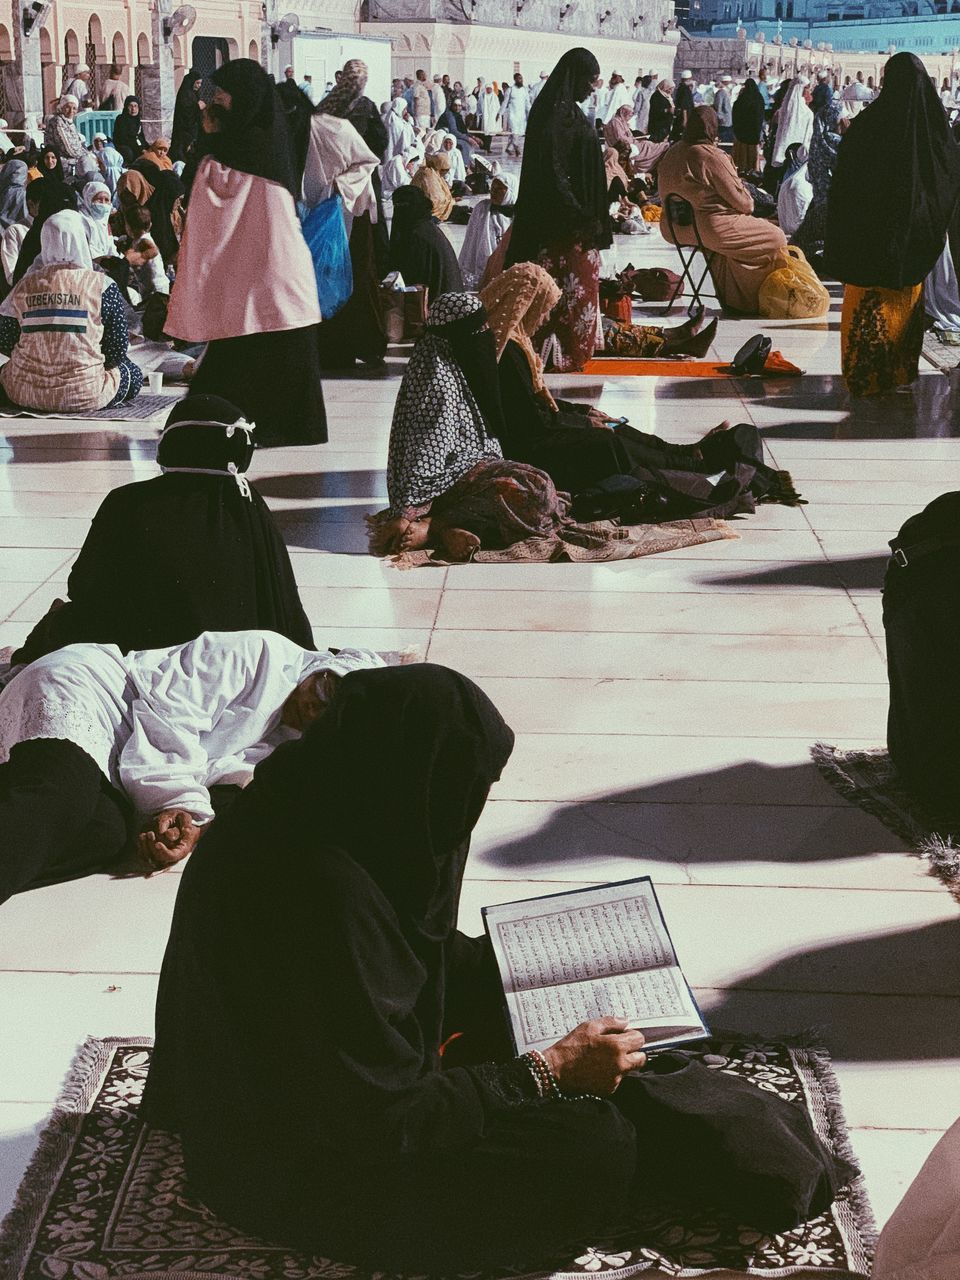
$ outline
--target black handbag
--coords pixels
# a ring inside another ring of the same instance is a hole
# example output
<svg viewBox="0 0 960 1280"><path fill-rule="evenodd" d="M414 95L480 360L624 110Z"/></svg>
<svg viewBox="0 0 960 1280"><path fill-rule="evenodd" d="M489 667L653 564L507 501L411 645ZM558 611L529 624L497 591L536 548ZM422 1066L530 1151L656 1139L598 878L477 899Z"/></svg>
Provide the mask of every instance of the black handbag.
<svg viewBox="0 0 960 1280"><path fill-rule="evenodd" d="M757 334L746 342L736 354L731 363L731 371L738 376L760 375L764 372L765 364L772 348L772 339L764 334Z"/></svg>
<svg viewBox="0 0 960 1280"><path fill-rule="evenodd" d="M631 475L614 474L577 493L573 500L570 514L580 523L611 519L619 519L622 524L648 523L666 518L662 512L667 503L666 497L656 489Z"/></svg>

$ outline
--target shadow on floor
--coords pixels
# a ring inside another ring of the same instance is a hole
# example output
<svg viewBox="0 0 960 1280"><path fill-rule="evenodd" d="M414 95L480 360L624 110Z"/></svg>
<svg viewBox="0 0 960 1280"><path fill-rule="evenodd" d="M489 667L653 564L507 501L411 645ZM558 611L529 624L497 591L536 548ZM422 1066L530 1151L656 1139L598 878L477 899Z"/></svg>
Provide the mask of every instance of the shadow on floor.
<svg viewBox="0 0 960 1280"><path fill-rule="evenodd" d="M858 858L889 850L907 850L900 840L875 819L854 806L841 803L812 763L777 767L752 761L611 794L598 799L557 806L543 826L477 853L486 868L533 872L560 865L567 871L588 859L592 864L616 858L629 873L629 862L650 872L652 863L692 866L733 862L790 864Z"/></svg>
<svg viewBox="0 0 960 1280"><path fill-rule="evenodd" d="M934 1060L960 1057L960 1024L955 1005L945 1009L944 1000L957 1000L956 976L960 962L960 929L954 920L918 928L826 945L795 953L763 969L708 1001L707 1020L712 1028L725 1031L762 1032L769 1035L815 1029L836 1059L873 1062ZM924 993L897 997L890 992L904 991L903 973L929 975ZM882 1015L882 1004L896 1000L896 1023ZM843 977L843 985L824 991L831 972ZM864 975L861 990L851 990L850 975Z"/></svg>
<svg viewBox="0 0 960 1280"><path fill-rule="evenodd" d="M371 503L336 507L326 506L323 511L345 513L343 518L318 518L318 508L305 508L271 512L289 550L316 550L348 555L369 555L365 517L383 509L385 500Z"/></svg>
<svg viewBox="0 0 960 1280"><path fill-rule="evenodd" d="M131 438L119 431L98 429L88 431L78 430L71 433L43 432L32 434L7 434L0 431L0 448L12 450L12 457L4 461L23 464L36 463L116 460L142 462L155 462L157 448L158 432L146 439Z"/></svg>
<svg viewBox="0 0 960 1280"><path fill-rule="evenodd" d="M342 471L330 470L318 473L296 473L285 475L269 475L255 478L254 482L258 490L264 497L300 499L344 497L370 497L382 506L386 499L385 470L350 470Z"/></svg>
<svg viewBox="0 0 960 1280"><path fill-rule="evenodd" d="M709 579L709 586L740 587L763 587L808 586L831 588L839 590L866 590L881 589L890 557L888 553L874 556L853 557L826 561L812 561L778 565L773 568L741 573L732 573L722 577ZM878 541L883 540L878 533Z"/></svg>

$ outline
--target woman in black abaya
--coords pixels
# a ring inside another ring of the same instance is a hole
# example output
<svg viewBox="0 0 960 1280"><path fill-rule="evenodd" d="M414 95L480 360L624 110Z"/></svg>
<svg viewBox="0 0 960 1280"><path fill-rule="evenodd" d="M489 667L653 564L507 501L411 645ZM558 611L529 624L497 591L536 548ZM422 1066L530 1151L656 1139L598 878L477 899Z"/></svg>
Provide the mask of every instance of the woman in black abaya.
<svg viewBox="0 0 960 1280"><path fill-rule="evenodd" d="M759 172L760 147L765 121L765 104L757 82L750 76L744 84L733 105L732 116L734 139L732 158L735 166L740 174Z"/></svg>
<svg viewBox="0 0 960 1280"><path fill-rule="evenodd" d="M619 1018L587 1023L545 1052L566 1100L539 1089L525 1060L511 1058L489 947L455 931L470 834L513 747L513 735L487 697L465 677L432 663L349 673L336 682L327 709L298 742L279 746L196 850L184 870L159 983L156 1044L142 1108L148 1122L179 1133L190 1192L229 1222L275 1242L380 1269L447 1274L529 1263L622 1219L636 1166L639 1125L647 1173L658 1186L684 1176L696 1196L707 1169L718 1194L744 1224L781 1228L828 1206L835 1167L813 1135L806 1112L695 1063L677 1073L688 1103L713 1101L709 1123L730 1137L707 1148L682 1136L700 1128L686 1116L671 1146L656 1082L625 1081L614 1105L595 1095L613 1095L625 1070L643 1064L642 1036ZM457 1066L440 1049L453 1032L463 1032Z"/></svg>
<svg viewBox="0 0 960 1280"><path fill-rule="evenodd" d="M171 134L170 157L171 161L186 161L200 135L202 76L192 67L186 73L177 92Z"/></svg>
<svg viewBox="0 0 960 1280"><path fill-rule="evenodd" d="M257 427L258 446L323 443L327 438L319 356L320 313L315 270L295 212L303 181L303 139L293 137L299 117L288 120L281 97L267 72L251 59L236 59L225 64L212 76L215 92L204 117L175 279L164 328L169 336L207 345L191 384L196 393L219 395L236 404Z"/></svg>
<svg viewBox="0 0 960 1280"><path fill-rule="evenodd" d="M464 286L456 254L449 240L433 215L430 199L419 187L411 185L399 189L394 193L389 262L390 269L399 271L406 285L422 284L427 288L429 304L446 293L459 293Z"/></svg>
<svg viewBox="0 0 960 1280"><path fill-rule="evenodd" d="M535 100L528 118L519 192L505 265L529 261L543 266L563 290L562 299L544 327L537 343L549 342L551 363L562 372L580 370L602 343L599 328L599 251L612 245L605 170L599 137L579 105L588 97L599 74L599 63L587 49L577 48L563 55Z"/></svg>
<svg viewBox="0 0 960 1280"><path fill-rule="evenodd" d="M115 120L113 128L113 144L120 153L128 166L132 165L146 149L148 144L143 131L142 110L140 99L135 95L130 95L125 99L122 112Z"/></svg>
<svg viewBox="0 0 960 1280"><path fill-rule="evenodd" d="M841 329L841 350L844 379L853 396L863 396L888 391L917 379L924 332L923 282L943 253L948 231L960 200L960 147L952 136L943 108L922 62L912 53L897 53L885 65L882 90L876 100L852 121L839 144L828 200L824 252L827 271L845 284Z"/></svg>
<svg viewBox="0 0 960 1280"><path fill-rule="evenodd" d="M157 461L164 475L113 489L101 504L69 576L67 601L54 606L13 656L13 663L27 663L70 643L91 642L116 644L123 652L169 647L193 640L206 631L271 630L307 649L314 648L312 632L301 603L287 550L264 500L244 478L253 454L253 441L239 410L214 396L192 395L179 402L169 416L158 446Z"/></svg>

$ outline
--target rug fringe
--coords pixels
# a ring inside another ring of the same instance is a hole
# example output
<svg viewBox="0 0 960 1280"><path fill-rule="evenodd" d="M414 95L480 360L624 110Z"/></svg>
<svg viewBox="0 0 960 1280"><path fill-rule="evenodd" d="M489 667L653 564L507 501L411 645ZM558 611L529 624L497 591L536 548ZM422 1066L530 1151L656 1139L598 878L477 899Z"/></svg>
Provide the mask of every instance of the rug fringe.
<svg viewBox="0 0 960 1280"><path fill-rule="evenodd" d="M7 1280L17 1280L33 1246L33 1230L57 1184L61 1172L71 1153L85 1114L102 1080L113 1052L120 1046L149 1047L154 1043L150 1037L91 1037L78 1048L67 1072L49 1118L40 1133L37 1147L23 1175L12 1207L0 1224L0 1274Z"/></svg>
<svg viewBox="0 0 960 1280"><path fill-rule="evenodd" d="M817 741L812 747L810 753L813 762L823 777L841 796L876 818L911 847L913 854L926 863L929 873L937 878L960 901L960 848L953 833L942 834L934 829L936 821L925 821L921 811L915 816L905 805L910 803L910 797L905 794L901 805L893 795L885 802L877 797L876 791L858 782L847 767L846 756L855 754L866 761L872 759L878 763L889 760L889 753L881 747L847 754L831 744Z"/></svg>

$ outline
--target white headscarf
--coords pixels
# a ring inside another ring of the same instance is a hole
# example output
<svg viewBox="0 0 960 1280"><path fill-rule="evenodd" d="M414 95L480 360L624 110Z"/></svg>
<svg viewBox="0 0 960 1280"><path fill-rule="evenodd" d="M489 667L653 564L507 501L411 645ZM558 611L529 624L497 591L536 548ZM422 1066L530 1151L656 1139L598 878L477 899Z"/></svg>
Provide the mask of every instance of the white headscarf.
<svg viewBox="0 0 960 1280"><path fill-rule="evenodd" d="M775 144L771 162L774 167L780 167L785 163L787 147L795 143L800 143L808 148L811 139L813 124L813 113L805 102L803 94L804 86L799 79L795 79L788 89L778 113Z"/></svg>
<svg viewBox="0 0 960 1280"><path fill-rule="evenodd" d="M95 217L93 197L100 193L105 194L112 203L110 190L105 182L95 179L85 184L80 195L80 212L83 222L91 255L93 258L118 256L115 241L109 229L108 220Z"/></svg>
<svg viewBox="0 0 960 1280"><path fill-rule="evenodd" d="M622 106L633 106L633 98L625 83L618 83L609 91L602 114L603 123L608 123Z"/></svg>
<svg viewBox="0 0 960 1280"><path fill-rule="evenodd" d="M44 266L70 265L93 270L93 264L83 221L79 213L68 210L56 213L47 219L41 229L41 246L39 258Z"/></svg>
<svg viewBox="0 0 960 1280"><path fill-rule="evenodd" d="M471 213L459 259L465 289L476 289L491 255L498 246L510 223L510 219L498 212L498 206L494 205L489 197L478 202ZM514 204L519 188L519 174L505 173L497 177L506 186L507 192L503 204Z"/></svg>

